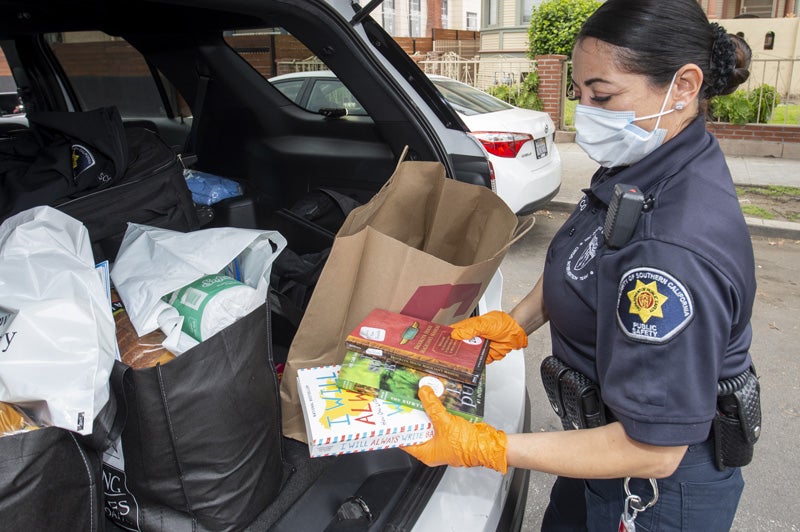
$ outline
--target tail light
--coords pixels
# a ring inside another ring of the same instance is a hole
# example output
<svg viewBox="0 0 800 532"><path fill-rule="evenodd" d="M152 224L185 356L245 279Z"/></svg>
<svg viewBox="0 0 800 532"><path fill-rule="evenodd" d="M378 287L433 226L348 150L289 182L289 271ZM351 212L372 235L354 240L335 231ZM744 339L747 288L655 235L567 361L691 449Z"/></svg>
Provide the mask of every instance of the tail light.
<svg viewBox="0 0 800 532"><path fill-rule="evenodd" d="M496 180L495 170L491 161L486 161L488 162L490 178L490 186L492 191L496 193L497 193Z"/></svg>
<svg viewBox="0 0 800 532"><path fill-rule="evenodd" d="M486 150L491 154L499 157L510 158L516 157L524 144L533 140L531 135L523 133L499 132L472 132L471 134L480 141Z"/></svg>

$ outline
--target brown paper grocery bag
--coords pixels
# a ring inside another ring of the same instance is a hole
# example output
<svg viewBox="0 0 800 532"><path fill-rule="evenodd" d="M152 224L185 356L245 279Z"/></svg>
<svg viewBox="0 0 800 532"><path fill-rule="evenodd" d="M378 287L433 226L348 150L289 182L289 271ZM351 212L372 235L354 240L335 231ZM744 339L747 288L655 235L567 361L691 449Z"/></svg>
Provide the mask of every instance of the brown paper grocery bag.
<svg viewBox="0 0 800 532"><path fill-rule="evenodd" d="M520 221L503 201L488 188L447 179L440 162L400 162L387 184L367 203L352 211L337 234L331 251L290 348L281 386L281 403L284 435L305 442L307 438L297 390L296 371L300 368L342 363L344 356L344 338L373 308L383 308L442 323L451 323L469 316L501 262L509 246L533 225L533 217Z"/></svg>

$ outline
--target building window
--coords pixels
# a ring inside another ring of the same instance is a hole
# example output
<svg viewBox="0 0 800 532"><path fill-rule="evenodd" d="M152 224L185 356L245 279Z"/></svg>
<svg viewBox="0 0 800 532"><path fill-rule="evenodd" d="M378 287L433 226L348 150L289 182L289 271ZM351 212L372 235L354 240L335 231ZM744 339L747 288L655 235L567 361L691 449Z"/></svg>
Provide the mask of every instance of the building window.
<svg viewBox="0 0 800 532"><path fill-rule="evenodd" d="M742 0L740 11L740 15L747 15L752 17L765 18L769 18L773 17L773 0Z"/></svg>
<svg viewBox="0 0 800 532"><path fill-rule="evenodd" d="M468 11L466 14L466 29L470 31L477 31L478 29L477 13Z"/></svg>
<svg viewBox="0 0 800 532"><path fill-rule="evenodd" d="M390 35L394 36L395 32L395 0L385 0L382 6L382 25L385 31Z"/></svg>
<svg viewBox="0 0 800 532"><path fill-rule="evenodd" d="M441 26L444 30L449 28L448 19L448 0L441 0Z"/></svg>
<svg viewBox="0 0 800 532"><path fill-rule="evenodd" d="M540 3L533 0L521 0L519 6L520 4L520 16L521 24L529 24L531 19L531 15L534 5Z"/></svg>
<svg viewBox="0 0 800 532"><path fill-rule="evenodd" d="M775 34L773 31L770 31L766 33L764 43L764 49L767 50L772 50L774 46Z"/></svg>
<svg viewBox="0 0 800 532"><path fill-rule="evenodd" d="M409 31L411 37L421 37L421 13L420 0L411 0L409 14Z"/></svg>
<svg viewBox="0 0 800 532"><path fill-rule="evenodd" d="M484 8L484 25L488 27L493 27L498 25L499 4L499 0L484 0L483 6Z"/></svg>

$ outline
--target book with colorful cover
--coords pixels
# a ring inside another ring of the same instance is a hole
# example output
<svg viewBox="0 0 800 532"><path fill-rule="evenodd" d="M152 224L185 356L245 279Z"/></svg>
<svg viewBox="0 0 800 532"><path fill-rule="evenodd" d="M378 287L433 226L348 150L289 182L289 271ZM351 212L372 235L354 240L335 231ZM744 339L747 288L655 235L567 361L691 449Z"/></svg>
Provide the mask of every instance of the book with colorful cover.
<svg viewBox="0 0 800 532"><path fill-rule="evenodd" d="M469 384L477 385L484 370L489 346L488 340L478 337L462 341L451 339L452 327L381 309L375 309L345 338L345 348L374 358L378 358Z"/></svg>
<svg viewBox="0 0 800 532"><path fill-rule="evenodd" d="M297 373L298 388L306 427L310 456L314 457L354 453L423 443L433 437L433 425L425 412L408 406L386 401L370 395L341 389L336 382L340 368L339 364L318 367L299 369Z"/></svg>
<svg viewBox="0 0 800 532"><path fill-rule="evenodd" d="M484 409L485 375L484 371L477 385L473 385L449 379L417 369L371 357L352 351L348 351L342 363L337 382L341 388L364 393L422 410L423 408L418 396L419 385L430 385L449 412L473 422L482 422Z"/></svg>

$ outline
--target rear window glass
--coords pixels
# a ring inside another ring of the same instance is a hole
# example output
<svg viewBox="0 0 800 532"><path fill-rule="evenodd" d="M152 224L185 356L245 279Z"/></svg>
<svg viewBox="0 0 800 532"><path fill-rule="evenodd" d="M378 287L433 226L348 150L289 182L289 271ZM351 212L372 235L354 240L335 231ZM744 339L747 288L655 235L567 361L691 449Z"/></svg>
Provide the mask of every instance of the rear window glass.
<svg viewBox="0 0 800 532"><path fill-rule="evenodd" d="M327 66L296 38L282 28L272 27L232 31L225 34L227 44L266 79L272 82L281 93L294 103L306 110L316 113L323 108L346 109L349 115L367 115L366 111L350 91L340 80L324 75L320 78L319 71L329 71ZM300 76L290 80L278 78L283 74L296 74Z"/></svg>
<svg viewBox="0 0 800 532"><path fill-rule="evenodd" d="M47 34L46 39L75 91L83 110L115 105L123 117L141 117L168 116L166 105L159 92L153 73L141 55L124 40L101 32L94 31ZM172 91L173 105L178 106L179 96Z"/></svg>
<svg viewBox="0 0 800 532"><path fill-rule="evenodd" d="M361 105L339 79L314 79L312 87L305 108L313 112L317 112L323 108L334 108L339 109L343 108L347 110L348 114L355 115L366 115L365 111Z"/></svg>
<svg viewBox="0 0 800 532"><path fill-rule="evenodd" d="M459 83L455 81L437 80L433 80L434 85L438 88L444 98L459 112L467 116L506 110L514 107L491 96L484 92L467 85Z"/></svg>

